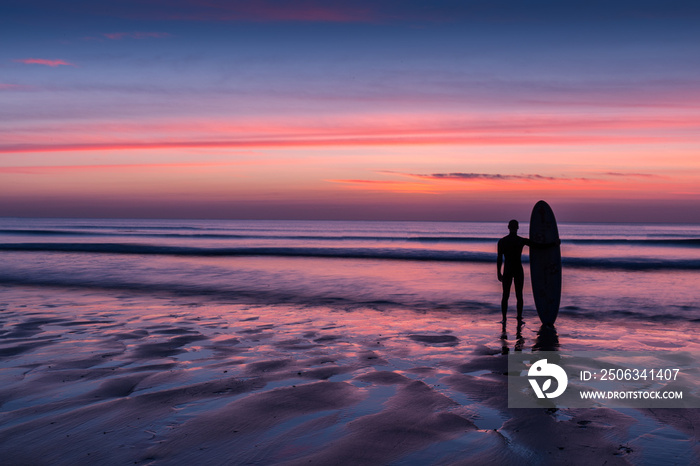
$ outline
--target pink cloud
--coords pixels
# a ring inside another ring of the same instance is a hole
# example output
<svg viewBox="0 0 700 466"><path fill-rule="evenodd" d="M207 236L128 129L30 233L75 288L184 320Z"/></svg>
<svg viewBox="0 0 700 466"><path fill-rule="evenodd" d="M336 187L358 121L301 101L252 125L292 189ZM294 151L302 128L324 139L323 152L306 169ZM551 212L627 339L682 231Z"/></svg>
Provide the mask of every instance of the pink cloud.
<svg viewBox="0 0 700 466"><path fill-rule="evenodd" d="M143 172L145 170L172 170L176 171L189 170L196 168L210 168L218 170L227 167L238 167L252 165L278 165L284 163L291 164L298 163L303 159L285 159L274 158L263 160L216 161L202 162L183 162L104 164L80 165L46 165L24 166L0 166L0 174L53 175L64 173L108 171L108 172L127 171Z"/></svg>
<svg viewBox="0 0 700 466"><path fill-rule="evenodd" d="M355 189L365 191L384 191L410 193L438 194L475 191L473 190L518 192L547 191L589 192L597 190L607 186L622 189L624 185L600 179L585 178L555 177L539 175L484 174L472 173L458 173L423 175L404 174L395 172L383 172L412 177L423 181L415 182L388 180L356 179L330 179L325 181L344 184ZM464 183L464 181L472 181L478 183ZM626 190L631 187L625 185ZM443 181L455 181L451 183Z"/></svg>
<svg viewBox="0 0 700 466"><path fill-rule="evenodd" d="M535 174L523 174L519 175L505 174L464 173L460 172L454 172L450 173L416 174L406 174L404 175L423 179L438 180L455 180L460 181L483 180L516 180L520 181L545 180L557 180L554 177ZM565 180L569 180L567 177Z"/></svg>
<svg viewBox="0 0 700 466"><path fill-rule="evenodd" d="M91 171L104 170L110 171L123 170L135 170L140 171L146 169L182 169L200 167L215 167L232 165L242 165L246 163L238 162L212 162L190 163L154 163L132 164L111 164L89 165L68 165L12 166L0 167L0 174L49 174L54 175L61 172Z"/></svg>
<svg viewBox="0 0 700 466"><path fill-rule="evenodd" d="M700 125L700 119L692 116L673 118L651 117L647 118L621 117L616 119L562 115L556 119L549 117L533 117L525 119L508 115L501 115L481 120L471 116L458 117L436 114L392 114L332 116L321 121L316 117L300 117L292 119L286 116L271 116L267 118L208 117L194 118L177 116L158 118L76 122L72 120L30 123L20 133L8 134L0 140L0 151L26 148L41 149L44 144L48 150L55 145L76 148L82 146L89 150L90 145L109 147L124 144L126 149L168 144L194 147L247 145L251 146L308 145L346 146L351 145L455 144L484 145L541 144L603 144L693 142L697 139L691 129ZM32 137L25 136L30 130Z"/></svg>
<svg viewBox="0 0 700 466"><path fill-rule="evenodd" d="M0 153L84 151L151 149L216 148L265 148L324 147L383 146L406 145L437 145L450 144L473 145L536 145L599 144L662 143L668 140L660 137L617 137L613 136L591 137L569 136L456 136L430 136L342 137L261 139L217 140L143 141L131 141L108 143L28 144L18 144L0 145Z"/></svg>
<svg viewBox="0 0 700 466"><path fill-rule="evenodd" d="M170 37L171 34L163 32L118 32L114 33L106 33L102 35L108 39L115 40L120 40L126 38L136 39L157 38L163 38Z"/></svg>
<svg viewBox="0 0 700 466"><path fill-rule="evenodd" d="M375 22L383 16L377 11L375 6L356 4L349 2L322 2L311 0L300 2L290 2L282 0L259 0L252 2L228 2L214 1L205 3L185 0L166 12L157 14L160 19L206 21L299 22Z"/></svg>
<svg viewBox="0 0 700 466"><path fill-rule="evenodd" d="M605 175L616 177L639 178L662 178L660 175L644 173L631 173L611 172L606 172Z"/></svg>
<svg viewBox="0 0 700 466"><path fill-rule="evenodd" d="M410 116L389 114L369 117L352 116L326 120L322 125L317 120L255 119L171 119L140 121L117 121L73 124L61 122L27 127L21 132L9 133L0 138L0 153L87 151L111 151L213 148L255 149L262 148L395 146L413 145L524 146L566 145L649 144L695 141L694 134L686 131L668 131L697 125L697 118L661 119L654 118L644 119L623 118L613 121L603 118L561 117L558 122L548 118L531 118L527 120L505 116L488 121L476 121L470 118L442 119L438 116L414 115ZM434 178L460 180L479 178L479 174L470 173L446 174L437 174ZM610 170L608 177L633 176L628 173L621 174Z"/></svg>
<svg viewBox="0 0 700 466"><path fill-rule="evenodd" d="M48 66L52 67L63 66L77 66L73 64L60 59L53 59L55 60L50 59L30 58L24 59L16 59L13 61L26 64L36 64Z"/></svg>
<svg viewBox="0 0 700 466"><path fill-rule="evenodd" d="M661 180L667 178L660 175L643 173L601 172L591 172L590 177L548 176L537 174L515 174L458 172L444 173L419 174L406 173L384 170L377 173L403 176L433 181L460 181L464 182L475 181L508 181L545 182L549 181L554 182L600 182L607 181L608 177L651 180Z"/></svg>
<svg viewBox="0 0 700 466"><path fill-rule="evenodd" d="M0 83L0 91L5 90L23 90L28 89L28 86L18 85L16 84Z"/></svg>

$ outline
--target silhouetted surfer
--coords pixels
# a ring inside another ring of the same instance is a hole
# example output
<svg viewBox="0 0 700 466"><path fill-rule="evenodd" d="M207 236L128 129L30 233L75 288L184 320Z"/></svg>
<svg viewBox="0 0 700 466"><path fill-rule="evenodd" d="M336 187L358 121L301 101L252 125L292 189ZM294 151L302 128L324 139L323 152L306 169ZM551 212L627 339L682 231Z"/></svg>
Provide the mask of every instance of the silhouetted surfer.
<svg viewBox="0 0 700 466"><path fill-rule="evenodd" d="M517 305L517 320L522 322L524 273L521 258L523 248L525 245L529 246L533 243L528 239L517 235L519 224L517 220L511 220L508 225L510 233L498 241L498 256L497 261L498 273L498 280L502 282L502 287L503 291L501 305L503 318L502 322L505 327L506 317L511 286L514 281ZM500 271L503 263L503 273Z"/></svg>
<svg viewBox="0 0 700 466"><path fill-rule="evenodd" d="M510 233L498 241L498 256L497 260L498 274L498 280L502 282L502 287L503 291L501 304L503 320L501 321L504 327L506 323L506 317L511 286L514 282L517 305L517 318L520 325L522 321L524 273L521 259L523 246L542 248L557 244L558 243L544 244L535 242L517 235L519 224L517 220L511 220L508 225ZM503 264L503 274L501 270Z"/></svg>

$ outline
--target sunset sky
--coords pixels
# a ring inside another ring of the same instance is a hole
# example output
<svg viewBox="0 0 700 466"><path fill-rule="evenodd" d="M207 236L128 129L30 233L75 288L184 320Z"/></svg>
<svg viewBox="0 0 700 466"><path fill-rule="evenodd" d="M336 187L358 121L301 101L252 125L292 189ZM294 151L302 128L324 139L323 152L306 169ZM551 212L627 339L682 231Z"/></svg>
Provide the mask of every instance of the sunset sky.
<svg viewBox="0 0 700 466"><path fill-rule="evenodd" d="M561 221L700 222L700 3L693 1L430 1L234 1L212 0L66 1L2 0L0 14L0 216L420 220L503 220L523 218L538 199L548 200Z"/></svg>

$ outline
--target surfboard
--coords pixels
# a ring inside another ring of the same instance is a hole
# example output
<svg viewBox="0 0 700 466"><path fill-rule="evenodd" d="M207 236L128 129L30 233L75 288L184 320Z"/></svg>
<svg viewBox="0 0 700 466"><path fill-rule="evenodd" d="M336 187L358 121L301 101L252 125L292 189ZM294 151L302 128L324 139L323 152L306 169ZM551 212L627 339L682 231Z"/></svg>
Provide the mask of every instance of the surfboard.
<svg viewBox="0 0 700 466"><path fill-rule="evenodd" d="M541 322L546 325L553 325L558 315L561 296L562 278L560 246L558 244L546 247L531 246L529 251L530 257L530 272L534 301ZM545 201L539 200L532 210L529 227L529 237L531 241L542 244L553 243L558 243L559 237L555 216L550 206Z"/></svg>

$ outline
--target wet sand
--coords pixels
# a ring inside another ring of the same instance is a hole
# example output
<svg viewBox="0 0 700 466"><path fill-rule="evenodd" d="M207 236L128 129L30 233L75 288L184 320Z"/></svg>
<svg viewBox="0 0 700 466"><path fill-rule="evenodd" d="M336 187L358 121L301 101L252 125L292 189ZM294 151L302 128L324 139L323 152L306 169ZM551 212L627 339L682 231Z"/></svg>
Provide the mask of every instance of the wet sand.
<svg viewBox="0 0 700 466"><path fill-rule="evenodd" d="M700 457L696 434L700 429L700 410L568 409L512 409L507 406L505 353L517 350L699 350L692 337L698 330L688 323L671 327L647 322L590 320L560 316L556 333L541 333L535 313L526 311L526 323L518 338L514 318L502 336L498 312L417 312L370 303L353 307L250 306L163 296L8 287L0 289L0 456L5 464L366 464L666 464L696 464Z"/></svg>

